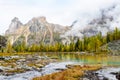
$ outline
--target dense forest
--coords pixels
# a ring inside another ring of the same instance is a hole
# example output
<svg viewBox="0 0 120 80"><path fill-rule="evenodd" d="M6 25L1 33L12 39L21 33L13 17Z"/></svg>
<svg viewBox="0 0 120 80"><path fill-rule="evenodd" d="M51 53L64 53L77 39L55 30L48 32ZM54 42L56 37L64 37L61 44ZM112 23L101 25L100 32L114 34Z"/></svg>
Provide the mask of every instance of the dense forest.
<svg viewBox="0 0 120 80"><path fill-rule="evenodd" d="M102 36L101 32L98 34L94 36L88 37L84 36L84 37L81 41L79 38L76 42L72 42L69 44L64 44L57 42L55 44L49 45L51 44L46 44L42 43L35 45L37 44L32 44L31 46L27 46L25 42L23 41L21 44L12 46L10 41L7 41L7 45L6 42L6 41L7 40L3 41L3 38L0 38L1 43L0 41L0 43L1 47L3 43L5 47L5 44L6 44L6 46L7 47L3 48L5 53L6 52L9 52L7 53L14 52L69 52L84 51L82 52L86 51L93 52L98 52L102 51L107 50L107 46L106 45L106 49L102 50L102 48L101 47L106 44L115 40L116 40L120 39L120 31L117 27L114 31L108 32L106 36ZM2 46L1 49L2 50Z"/></svg>

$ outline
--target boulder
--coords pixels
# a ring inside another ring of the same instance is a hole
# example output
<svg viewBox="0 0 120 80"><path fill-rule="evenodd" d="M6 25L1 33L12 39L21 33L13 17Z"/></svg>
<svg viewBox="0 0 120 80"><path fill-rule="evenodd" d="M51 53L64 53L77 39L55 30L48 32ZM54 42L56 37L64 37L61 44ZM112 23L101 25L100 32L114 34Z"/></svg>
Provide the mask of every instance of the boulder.
<svg viewBox="0 0 120 80"><path fill-rule="evenodd" d="M120 71L118 74L117 72L116 78L119 80L120 80Z"/></svg>

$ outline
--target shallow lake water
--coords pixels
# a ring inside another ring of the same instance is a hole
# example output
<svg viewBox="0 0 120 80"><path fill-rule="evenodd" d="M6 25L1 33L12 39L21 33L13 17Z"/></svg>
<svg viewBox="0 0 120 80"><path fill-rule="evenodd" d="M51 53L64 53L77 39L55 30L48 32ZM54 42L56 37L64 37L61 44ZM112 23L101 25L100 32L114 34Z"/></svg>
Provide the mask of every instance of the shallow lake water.
<svg viewBox="0 0 120 80"><path fill-rule="evenodd" d="M45 53L35 53L36 57L38 55L49 57L51 58L55 58L59 59L59 62L51 63L42 68L42 71L41 72L35 71L30 71L23 73L13 75L9 76L0 75L2 76L0 76L0 80L30 80L34 77L43 75L48 74L59 71L59 69L66 69L66 65L70 64L74 64L85 65L85 64L90 65L88 64L92 65L96 65L99 64L103 66L113 66L111 67L115 66L120 67L120 56L114 56L98 55L90 55L86 54L74 53L47 53L43 52ZM120 70L120 68L117 69ZM105 74L104 72L103 76ZM107 74L108 76L110 75L108 74ZM109 79L112 80L114 79ZM106 68L105 70L107 70Z"/></svg>
<svg viewBox="0 0 120 80"><path fill-rule="evenodd" d="M100 64L104 66L120 66L120 56L114 56L100 55L93 55L89 54L91 55L87 54L73 53L41 53L39 54L49 56L54 58L58 58L62 61L67 61L76 62L82 64Z"/></svg>

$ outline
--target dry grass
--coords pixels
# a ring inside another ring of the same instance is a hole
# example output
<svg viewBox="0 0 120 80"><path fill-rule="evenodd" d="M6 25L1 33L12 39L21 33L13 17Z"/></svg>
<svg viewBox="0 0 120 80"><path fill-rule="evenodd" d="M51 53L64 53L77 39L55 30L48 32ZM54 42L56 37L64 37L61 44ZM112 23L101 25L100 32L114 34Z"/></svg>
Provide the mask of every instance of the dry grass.
<svg viewBox="0 0 120 80"><path fill-rule="evenodd" d="M91 70L97 70L101 68L100 66L86 66L88 65L82 66L77 65L69 69L63 70L65 71L57 72L52 74L39 77L36 77L32 79L34 80L79 80L80 77L84 75L84 71Z"/></svg>

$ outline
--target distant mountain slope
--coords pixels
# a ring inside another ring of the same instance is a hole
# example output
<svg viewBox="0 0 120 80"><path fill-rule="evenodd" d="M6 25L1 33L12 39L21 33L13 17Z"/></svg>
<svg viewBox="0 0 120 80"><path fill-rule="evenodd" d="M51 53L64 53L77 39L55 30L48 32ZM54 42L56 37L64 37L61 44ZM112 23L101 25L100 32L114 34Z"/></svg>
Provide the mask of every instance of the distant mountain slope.
<svg viewBox="0 0 120 80"><path fill-rule="evenodd" d="M73 28L69 31L65 33L67 34L63 36L67 37L72 36L83 37L85 35L87 36L91 36L95 35L100 32L103 34L101 35L106 35L106 33L115 29L115 27L116 27L120 28L120 10L119 12L120 8L120 4L114 4L116 5L112 5L106 8L102 9L99 11L99 15L95 16L97 15L91 16L92 15L87 15L82 17L81 15L79 18L80 19L75 20L71 26Z"/></svg>
<svg viewBox="0 0 120 80"><path fill-rule="evenodd" d="M70 29L68 26L63 26L56 24L49 23L47 22L45 17L38 17L34 18L27 23L26 24L22 24L19 20L19 19L15 17L11 22L11 23L8 30L6 32L6 36L9 36L9 40L10 39L12 44L15 43L19 42L19 41L22 37L26 42L26 43L30 45L33 44L40 44L41 42L48 43L52 44L53 43L56 41L61 41L60 36L62 34L63 34Z"/></svg>

